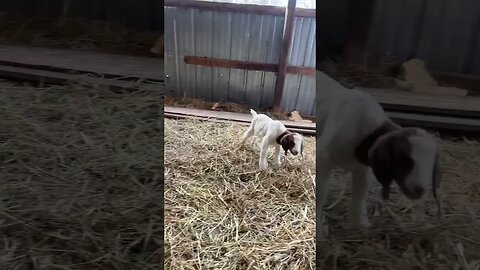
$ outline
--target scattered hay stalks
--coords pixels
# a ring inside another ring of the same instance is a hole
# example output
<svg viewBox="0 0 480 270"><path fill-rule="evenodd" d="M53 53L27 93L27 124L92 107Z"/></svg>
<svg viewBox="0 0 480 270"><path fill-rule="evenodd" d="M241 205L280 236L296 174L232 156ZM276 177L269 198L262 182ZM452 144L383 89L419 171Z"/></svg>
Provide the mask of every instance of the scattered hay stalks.
<svg viewBox="0 0 480 270"><path fill-rule="evenodd" d="M459 269L480 269L480 177L480 144L476 141L461 140L441 140L443 163L445 172L441 184L441 196L445 213L444 217L436 217L436 208L433 198L422 202L411 202L402 197L397 189L393 189L392 202L386 204L380 200L380 186L374 182L370 196L369 213L372 226L366 235L354 229L348 221L348 212L351 194L350 185L348 185L341 201L327 211L327 218L330 226L329 231L332 238L325 242L319 242L317 248L320 258L319 268L324 269ZM349 179L343 171L335 171L335 178L332 182L331 194L327 205L334 204L342 194L342 189Z"/></svg>
<svg viewBox="0 0 480 270"><path fill-rule="evenodd" d="M163 237L161 223L163 212L161 187L163 130L159 113L162 108L160 92L142 91L127 93L114 93L104 89L76 85L35 88L0 81L0 240L0 269L160 269Z"/></svg>
<svg viewBox="0 0 480 270"><path fill-rule="evenodd" d="M300 158L289 156L282 168L270 167L269 172L258 172L258 152L253 149L252 138L238 151L234 152L234 145L246 128L236 124L224 124L186 120L175 120L165 119L165 269L315 269L315 139L311 137L306 138L305 156L305 165L299 166Z"/></svg>

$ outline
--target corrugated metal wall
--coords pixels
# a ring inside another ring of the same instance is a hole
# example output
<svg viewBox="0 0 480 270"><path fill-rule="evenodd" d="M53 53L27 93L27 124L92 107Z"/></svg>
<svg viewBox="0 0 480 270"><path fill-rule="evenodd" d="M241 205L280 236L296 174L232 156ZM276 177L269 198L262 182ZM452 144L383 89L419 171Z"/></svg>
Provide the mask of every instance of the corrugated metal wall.
<svg viewBox="0 0 480 270"><path fill-rule="evenodd" d="M162 31L164 27L163 22L163 0L70 0L70 10L69 17L74 17L110 21L115 21L123 23L127 26L136 27L143 29ZM42 16L57 17L62 16L64 0L0 0L0 11L14 12L29 16Z"/></svg>
<svg viewBox="0 0 480 270"><path fill-rule="evenodd" d="M480 73L480 0L401 0L377 0L374 20L369 43L370 47L388 52L400 62L415 57L425 60L431 68L446 71L470 73Z"/></svg>
<svg viewBox="0 0 480 270"><path fill-rule="evenodd" d="M256 71L188 65L184 63L184 56L188 55L267 63L278 63L284 22L283 16L263 15L227 12L207 11L169 7L165 7L165 73L169 76L166 80L166 93L170 95L194 97L214 101L221 100L247 104L253 107L268 107L272 105L275 86L276 74L271 72ZM313 76L287 74L285 85L283 104L289 110L297 110L302 114L315 115L315 81ZM316 56L315 47L315 18L296 18L290 61L290 65L315 67Z"/></svg>
<svg viewBox="0 0 480 270"><path fill-rule="evenodd" d="M390 53L397 61L402 62L414 57L418 57L426 60L429 66L433 69L465 73L480 73L480 0L376 0L374 20L371 29L371 34L368 46L372 49ZM347 38L348 0L324 0L319 2L318 8L319 12L318 18L320 27L317 33L322 44L331 46L344 44Z"/></svg>

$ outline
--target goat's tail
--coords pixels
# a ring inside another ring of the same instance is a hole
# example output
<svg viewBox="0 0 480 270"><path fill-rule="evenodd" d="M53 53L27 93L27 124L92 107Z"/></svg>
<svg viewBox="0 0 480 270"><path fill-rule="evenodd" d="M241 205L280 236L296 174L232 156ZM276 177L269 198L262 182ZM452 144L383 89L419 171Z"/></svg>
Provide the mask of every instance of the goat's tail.
<svg viewBox="0 0 480 270"><path fill-rule="evenodd" d="M257 115L258 115L256 111L252 109L250 109L251 114L254 119Z"/></svg>

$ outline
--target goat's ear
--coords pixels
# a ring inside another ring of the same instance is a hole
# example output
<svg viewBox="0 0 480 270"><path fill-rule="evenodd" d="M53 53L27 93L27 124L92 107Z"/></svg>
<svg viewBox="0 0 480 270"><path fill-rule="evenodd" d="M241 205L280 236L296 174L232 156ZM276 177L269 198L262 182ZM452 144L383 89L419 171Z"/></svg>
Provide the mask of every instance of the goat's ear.
<svg viewBox="0 0 480 270"><path fill-rule="evenodd" d="M438 189L443 174L443 170L441 164L441 156L440 149L438 149L436 155L433 171L433 187L434 189Z"/></svg>
<svg viewBox="0 0 480 270"><path fill-rule="evenodd" d="M382 197L385 199L389 199L390 191L390 187L394 177L394 158L393 160L394 153L392 153L393 149L393 145L390 140L385 140L375 146L375 147L372 151L370 158L370 165L372 169L373 173L382 186Z"/></svg>
<svg viewBox="0 0 480 270"><path fill-rule="evenodd" d="M293 147L294 143L294 138L293 134L289 134L287 135L286 135L282 138L281 143L280 141L282 147L285 152L285 155L287 155L288 150L289 150Z"/></svg>
<svg viewBox="0 0 480 270"><path fill-rule="evenodd" d="M437 151L433 169L432 190L434 197L438 210L438 215L441 216L442 214L442 208L437 194L437 190L439 187L443 172L443 170L441 164L441 158L440 149L437 150Z"/></svg>
<svg viewBox="0 0 480 270"><path fill-rule="evenodd" d="M305 140L302 139L301 144L300 152L303 157L304 146Z"/></svg>

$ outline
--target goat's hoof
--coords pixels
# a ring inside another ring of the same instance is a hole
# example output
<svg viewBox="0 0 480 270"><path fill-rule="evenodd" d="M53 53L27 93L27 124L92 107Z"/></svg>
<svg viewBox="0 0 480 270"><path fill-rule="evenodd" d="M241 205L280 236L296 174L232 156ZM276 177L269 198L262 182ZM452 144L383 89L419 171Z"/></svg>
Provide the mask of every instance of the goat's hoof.
<svg viewBox="0 0 480 270"><path fill-rule="evenodd" d="M260 168L261 171L263 171L267 170L267 164L260 164L259 168Z"/></svg>

